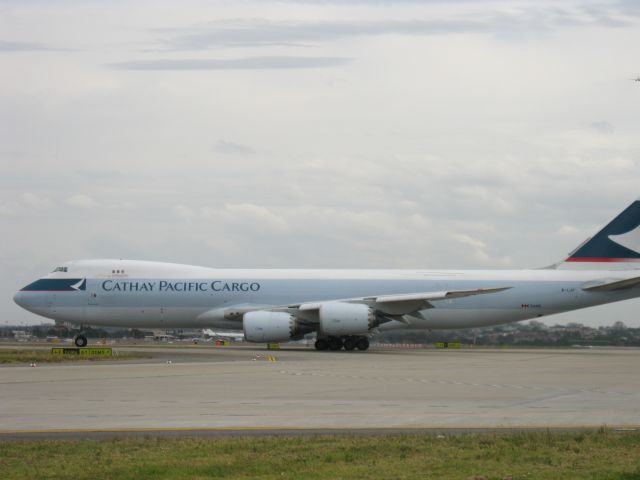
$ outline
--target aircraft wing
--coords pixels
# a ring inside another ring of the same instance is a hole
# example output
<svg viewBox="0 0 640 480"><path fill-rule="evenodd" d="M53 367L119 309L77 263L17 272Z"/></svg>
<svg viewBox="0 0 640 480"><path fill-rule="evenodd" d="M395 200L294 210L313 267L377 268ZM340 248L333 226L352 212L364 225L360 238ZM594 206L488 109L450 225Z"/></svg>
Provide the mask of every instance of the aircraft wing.
<svg viewBox="0 0 640 480"><path fill-rule="evenodd" d="M332 302L354 303L365 304L379 313L385 315L398 316L410 314L429 308L434 308L432 301L444 300L479 295L498 293L509 289L512 287L500 287L498 288L483 288L468 290L457 290L433 292L425 292L405 294L394 294L319 301L284 305L240 305L226 308L222 313L227 320L241 320L244 314L254 311L287 311L293 314L300 313L302 317L306 317L312 322L323 303ZM220 309L214 309L211 314L220 315ZM206 312L205 316L211 312Z"/></svg>
<svg viewBox="0 0 640 480"><path fill-rule="evenodd" d="M405 294L400 294L384 295L345 299L336 299L337 302L354 303L366 304L380 313L391 315L403 315L412 313L421 310L434 307L431 301L443 300L477 295L497 293L508 289L512 287L502 287L498 288L485 288L470 290L461 290L434 292L428 292ZM314 302L310 303L288 305L288 309L295 309L302 312L318 310L323 302Z"/></svg>
<svg viewBox="0 0 640 480"><path fill-rule="evenodd" d="M640 285L640 277L634 277L629 279L619 280L606 280L595 283L588 284L587 286L582 287L582 290L589 291L612 291L630 288Z"/></svg>

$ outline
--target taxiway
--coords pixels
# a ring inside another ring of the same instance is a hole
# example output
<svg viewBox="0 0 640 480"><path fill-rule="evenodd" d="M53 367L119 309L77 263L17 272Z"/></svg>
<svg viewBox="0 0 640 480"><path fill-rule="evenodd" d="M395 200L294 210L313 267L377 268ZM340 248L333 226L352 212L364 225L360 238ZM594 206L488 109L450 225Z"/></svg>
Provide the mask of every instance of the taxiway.
<svg viewBox="0 0 640 480"><path fill-rule="evenodd" d="M592 428L600 426L635 428L640 424L640 349L492 350L395 350L373 349L367 352L321 352L298 348L269 352L259 347L184 347L143 348L152 358L128 362L52 364L29 367L0 367L0 434L108 431L251 430L377 429L572 428ZM276 361L266 361L266 355L273 355Z"/></svg>

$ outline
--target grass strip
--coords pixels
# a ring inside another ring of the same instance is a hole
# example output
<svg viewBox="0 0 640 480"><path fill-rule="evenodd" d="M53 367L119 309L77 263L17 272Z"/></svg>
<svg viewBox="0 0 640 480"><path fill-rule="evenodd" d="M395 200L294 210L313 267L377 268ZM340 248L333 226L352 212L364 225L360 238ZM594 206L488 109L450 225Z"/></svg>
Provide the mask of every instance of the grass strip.
<svg viewBox="0 0 640 480"><path fill-rule="evenodd" d="M53 355L50 351L44 350L8 350L0 349L0 364L19 364L23 363L27 364L34 363L60 363L67 362L90 361L119 360L126 360L144 358L149 358L149 355L137 353L119 353L114 352L113 356L91 356L69 355Z"/></svg>
<svg viewBox="0 0 640 480"><path fill-rule="evenodd" d="M365 479L382 478L405 479L580 479L625 480L640 479L640 433L602 430L598 432L570 433L535 432L455 435L328 436L290 437L166 438L152 437L70 441L66 440L14 441L0 442L0 470L3 479L66 478L203 479L208 478L241 479Z"/></svg>

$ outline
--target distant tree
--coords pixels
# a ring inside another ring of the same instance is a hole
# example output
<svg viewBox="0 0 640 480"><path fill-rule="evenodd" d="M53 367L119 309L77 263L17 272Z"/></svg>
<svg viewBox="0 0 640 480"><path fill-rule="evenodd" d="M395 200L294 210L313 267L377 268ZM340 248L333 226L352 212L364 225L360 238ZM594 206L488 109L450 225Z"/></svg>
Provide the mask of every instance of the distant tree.
<svg viewBox="0 0 640 480"><path fill-rule="evenodd" d="M138 329L132 329L131 331L131 335L134 337L132 338L141 339L145 337L145 333L142 331Z"/></svg>
<svg viewBox="0 0 640 480"><path fill-rule="evenodd" d="M547 329L547 326L543 323L539 321L533 320L532 319L529 323L530 328L535 331L542 331Z"/></svg>

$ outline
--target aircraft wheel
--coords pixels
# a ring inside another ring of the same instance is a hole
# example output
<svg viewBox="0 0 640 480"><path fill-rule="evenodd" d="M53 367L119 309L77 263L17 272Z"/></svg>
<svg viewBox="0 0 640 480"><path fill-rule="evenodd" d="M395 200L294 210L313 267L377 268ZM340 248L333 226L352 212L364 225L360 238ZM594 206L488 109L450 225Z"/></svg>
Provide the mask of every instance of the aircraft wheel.
<svg viewBox="0 0 640 480"><path fill-rule="evenodd" d="M78 347L84 347L86 346L88 342L86 336L82 334L79 334L75 336L74 340L74 344Z"/></svg>
<svg viewBox="0 0 640 480"><path fill-rule="evenodd" d="M321 338L316 340L314 345L316 350L323 351L327 350L329 348L329 344L328 340L324 338Z"/></svg>
<svg viewBox="0 0 640 480"><path fill-rule="evenodd" d="M357 341L356 345L358 349L359 350L364 351L368 349L369 347L369 342L368 338L364 337L360 337Z"/></svg>
<svg viewBox="0 0 640 480"><path fill-rule="evenodd" d="M357 344L357 337L354 337L350 336L345 338L343 342L344 346L344 349L348 351L352 351L356 348Z"/></svg>
<svg viewBox="0 0 640 480"><path fill-rule="evenodd" d="M338 337L329 337L329 349L333 351L337 351L341 349L342 349L343 345L342 339Z"/></svg>

